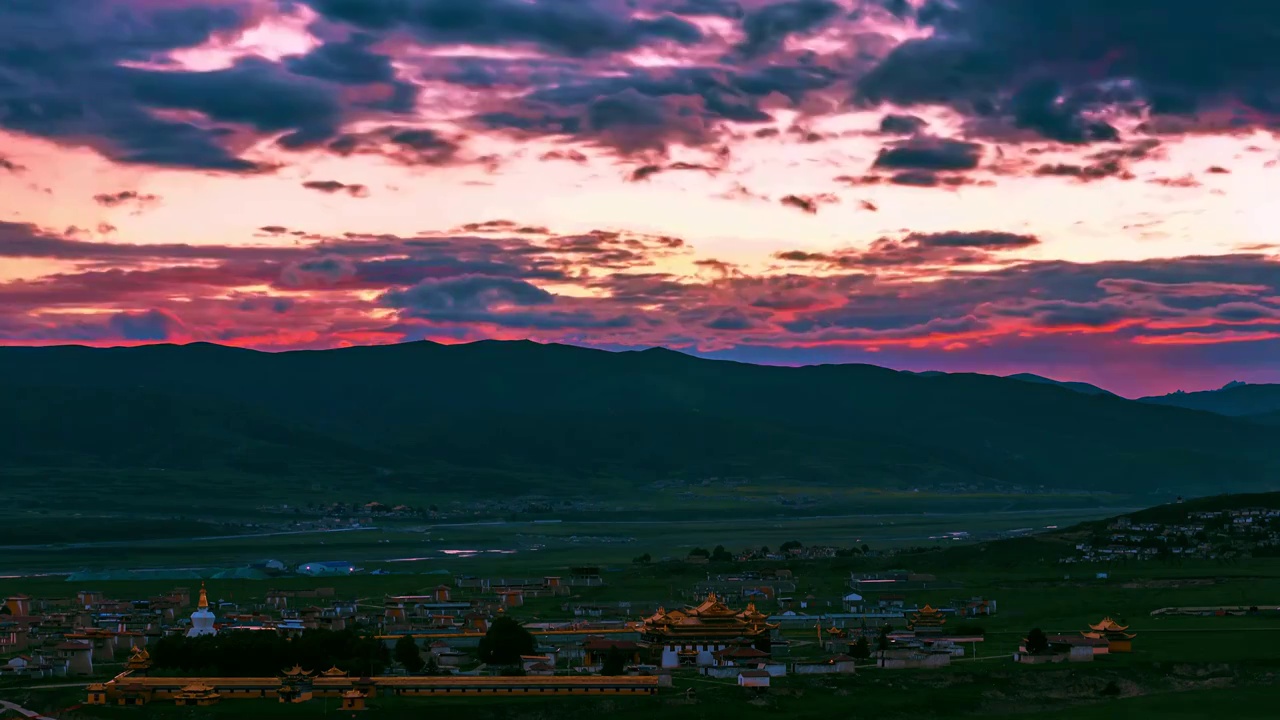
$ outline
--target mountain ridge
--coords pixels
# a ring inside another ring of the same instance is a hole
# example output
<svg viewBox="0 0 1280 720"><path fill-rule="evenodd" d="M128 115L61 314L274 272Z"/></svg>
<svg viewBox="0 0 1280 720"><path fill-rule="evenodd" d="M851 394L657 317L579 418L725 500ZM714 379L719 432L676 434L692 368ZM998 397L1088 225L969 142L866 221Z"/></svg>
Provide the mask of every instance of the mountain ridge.
<svg viewBox="0 0 1280 720"><path fill-rule="evenodd" d="M34 418L49 425L50 437L72 438L78 426L92 431L95 408L120 400L87 401L83 393L143 393L167 408L203 408L205 421L195 422L174 411L166 442L191 449L195 469L243 468L244 459L218 445L223 430L227 448L252 448L253 464L288 472L392 473L401 482L436 485L470 477L507 478L518 487L565 492L571 489L624 495L639 484L672 478L736 477L807 487L1041 489L1208 492L1271 487L1280 465L1280 454L1265 427L1241 420L1103 395L1088 395L1059 386L976 374L911 374L871 365L762 366L652 350L616 352L561 345L493 341L454 345L422 343L269 353L215 345L157 345L132 348L0 348L0 378L29 394L44 391L71 411ZM0 447L0 460L21 459L21 466L56 462L56 449ZM120 460L105 447L92 457L66 459L95 466ZM157 433L144 417L126 417L128 423ZM111 429L128 444L129 426ZM24 441L39 444L39 426Z"/></svg>

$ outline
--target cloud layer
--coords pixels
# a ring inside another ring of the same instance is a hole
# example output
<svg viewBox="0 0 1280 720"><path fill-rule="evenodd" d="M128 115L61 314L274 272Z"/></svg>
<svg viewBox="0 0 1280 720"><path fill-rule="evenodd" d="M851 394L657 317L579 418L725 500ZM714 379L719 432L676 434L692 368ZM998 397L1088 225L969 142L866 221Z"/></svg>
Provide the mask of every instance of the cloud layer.
<svg viewBox="0 0 1280 720"><path fill-rule="evenodd" d="M1122 386L1272 377L1280 341L1280 269L1271 240L1232 244L1222 237L1267 224L1230 207L1219 216L1245 219L1163 250L1163 218L1216 203L1243 169L1257 177L1276 165L1273 131L1280 130L1280 56L1270 49L1280 25L1280 8L1252 0L1015 2L987 0L18 0L0 4L0 188L39 199L0 221L0 298L0 343L210 341L276 348L409 340L529 337L610 347L669 345L712 355L779 362L858 360L921 368L1025 369ZM1095 262L1066 262L1068 237L1117 191L1141 209L1095 234L1153 239L1139 251L1096 252ZM558 217L485 221L479 211L453 230L432 231L466 190L491 186L523 173L482 207L531 209L566 198L584 198ZM775 239L696 248L682 228L711 237L738 215L772 219ZM258 203L282 210L223 237L202 232L203 225ZM640 233L597 217L649 197L659 215ZM969 222L945 227L929 222L935 209L970 203ZM1023 188L1062 188L1062 201L1021 206ZM171 203L200 212L160 224ZM59 182L84 166L73 197ZM405 187L428 187L409 201Z"/></svg>

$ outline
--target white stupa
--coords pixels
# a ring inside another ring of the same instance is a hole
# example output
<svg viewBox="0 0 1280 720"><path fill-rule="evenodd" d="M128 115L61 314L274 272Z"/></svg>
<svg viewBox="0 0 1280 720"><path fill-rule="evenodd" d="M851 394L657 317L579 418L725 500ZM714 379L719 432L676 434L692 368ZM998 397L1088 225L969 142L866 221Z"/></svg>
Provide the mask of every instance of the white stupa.
<svg viewBox="0 0 1280 720"><path fill-rule="evenodd" d="M191 616L191 628L186 632L186 637L194 637L216 635L218 630L214 627L215 615L210 611L205 587L202 581L197 609Z"/></svg>

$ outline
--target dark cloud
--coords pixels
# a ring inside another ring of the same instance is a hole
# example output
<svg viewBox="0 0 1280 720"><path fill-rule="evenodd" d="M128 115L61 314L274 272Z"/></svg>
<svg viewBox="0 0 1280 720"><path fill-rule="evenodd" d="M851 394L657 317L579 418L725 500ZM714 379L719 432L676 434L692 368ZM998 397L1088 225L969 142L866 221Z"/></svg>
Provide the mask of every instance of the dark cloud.
<svg viewBox="0 0 1280 720"><path fill-rule="evenodd" d="M17 163L2 155L0 155L0 170L2 170L14 173L19 173L24 171L28 168Z"/></svg>
<svg viewBox="0 0 1280 720"><path fill-rule="evenodd" d="M1033 236L996 231L954 232L910 233L901 238L886 237L875 240L865 249L846 249L823 253L800 251L787 251L774 254L776 259L792 262L824 265L832 268L859 269L968 265L985 263L1000 264L1000 260L994 253L1023 249L1039 244L1039 239Z"/></svg>
<svg viewBox="0 0 1280 720"><path fill-rule="evenodd" d="M159 201L159 196L152 194L140 193L136 191L128 190L111 193L96 194L93 198L96 203L105 207L113 208L129 204L135 204L140 207L150 205Z"/></svg>
<svg viewBox="0 0 1280 720"><path fill-rule="evenodd" d="M1056 141L1078 143L1114 140L1118 135L1108 117L1144 111L1156 116L1181 116L1189 121L1178 127L1185 131L1277 126L1280 108L1271 100L1280 88L1280 58L1267 49L1280 29L1280 10L1252 0L1229 0L1211 6L1191 1L1114 3L1107 0L1081 0L1069 3L956 0L946 4L936 3L918 19L933 30L927 37L904 42L858 82L858 96L863 103L889 102L899 106L948 105L976 120L975 132L999 134L998 125ZM1207 118L1215 112L1231 116L1224 122Z"/></svg>
<svg viewBox="0 0 1280 720"><path fill-rule="evenodd" d="M979 165L984 150L980 144L969 142L930 137L916 137L891 143L880 150L872 167L876 168L906 170L947 171L972 170Z"/></svg>
<svg viewBox="0 0 1280 720"><path fill-rule="evenodd" d="M1122 163L1113 160L1085 165L1080 165L1067 163L1045 164L1036 168L1035 174L1041 176L1071 177L1084 182L1109 178L1118 178L1126 181L1134 177Z"/></svg>
<svg viewBox="0 0 1280 720"><path fill-rule="evenodd" d="M888 183L901 186L925 188L954 188L966 185L979 184L985 184L960 175L949 175L927 170L905 170L893 174L888 179Z"/></svg>
<svg viewBox="0 0 1280 720"><path fill-rule="evenodd" d="M745 56L756 56L776 49L791 35L811 32L839 15L843 7L830 0L782 0L762 7L746 14L742 21L742 28L745 38L738 48Z"/></svg>
<svg viewBox="0 0 1280 720"><path fill-rule="evenodd" d="M779 201L782 205L795 208L809 214L816 214L822 204L833 204L839 202L839 198L831 194L807 195L800 195L790 194L782 197Z"/></svg>
<svg viewBox="0 0 1280 720"><path fill-rule="evenodd" d="M156 342L168 340L181 330L182 324L176 317L165 311L154 309L139 313L121 313L113 315L106 325L112 336L134 341L149 341Z"/></svg>
<svg viewBox="0 0 1280 720"><path fill-rule="evenodd" d="M538 157L543 161L550 161L559 160L573 162L579 164L585 164L588 159L583 153L575 150L553 150L544 153Z"/></svg>
<svg viewBox="0 0 1280 720"><path fill-rule="evenodd" d="M403 27L430 43L506 46L516 43L530 43L551 51L571 56L582 56L631 50L649 44L663 42L693 44L703 37L696 25L672 15L639 18L612 11L606 5L570 0L543 0L537 3L518 0L303 0L324 17L372 31L385 31Z"/></svg>
<svg viewBox="0 0 1280 720"><path fill-rule="evenodd" d="M289 57L284 60L284 66L296 75L318 78L345 85L366 86L386 89L381 93L370 93L372 100L358 101L356 105L372 109L406 113L414 110L419 90L416 85L398 79L390 56L371 51L378 38L364 33L354 33L346 41L324 43L305 55Z"/></svg>
<svg viewBox="0 0 1280 720"><path fill-rule="evenodd" d="M362 184L348 184L337 181L329 180L325 181L307 181L302 183L302 187L328 194L332 194L340 192L344 192L352 197L359 198L363 198L368 196L368 188Z"/></svg>
<svg viewBox="0 0 1280 720"><path fill-rule="evenodd" d="M740 19L744 16L745 12L741 4L735 0L662 0L654 7L660 11L669 12L676 15L696 17L701 16Z"/></svg>
<svg viewBox="0 0 1280 720"><path fill-rule="evenodd" d="M743 331L755 329L761 327L761 323L737 308L729 308L720 312L713 318L704 323L704 327L712 330L729 331Z"/></svg>
<svg viewBox="0 0 1280 720"><path fill-rule="evenodd" d="M670 171L701 171L713 176L719 172L720 168L706 164L685 162L675 162L665 165L646 164L638 167L631 172L628 179L632 182L644 181L657 174Z"/></svg>
<svg viewBox="0 0 1280 720"><path fill-rule="evenodd" d="M905 114L887 114L881 120L879 126L880 133L890 135L912 135L923 131L928 125L927 121L917 116Z"/></svg>
<svg viewBox="0 0 1280 720"><path fill-rule="evenodd" d="M772 115L763 108L767 100L775 104L782 98L793 105L839 81L838 72L814 65L780 63L757 69L722 67L626 68L602 75L597 73L568 74L474 116L470 121L483 129L501 129L521 134L572 138L628 153L664 149L672 143L701 147L722 142L729 123L760 123L772 121Z"/></svg>
<svg viewBox="0 0 1280 720"><path fill-rule="evenodd" d="M272 165L241 156L257 140L278 136L281 148L312 148L333 136L346 123L378 112L404 112L412 107L416 89L391 77L361 45L368 39L356 38L345 44L326 44L307 56L278 63L256 56L241 57L229 67L195 72L177 65L167 54L242 33L262 19L263 5L253 0L175 0L166 3L123 0L68 0L46 3L23 1L0 5L0 88L0 128L71 146L86 146L119 163L245 173L271 170Z"/></svg>
<svg viewBox="0 0 1280 720"><path fill-rule="evenodd" d="M91 147L116 162L243 172L263 169L258 164L236 157L220 129L191 121L161 118L152 112L147 98L155 94L173 101L178 86L194 73L148 71L119 65L123 62L144 62L170 51L202 44L217 34L243 30L253 21L253 5L248 1L211 4L194 0L176 0L172 3L133 5L117 0L67 0L47 3L24 0L0 4L0 128L43 138L65 145ZM271 97L257 98L260 108L272 105Z"/></svg>
<svg viewBox="0 0 1280 720"><path fill-rule="evenodd" d="M345 133L333 139L326 147L329 151L341 156L356 154L380 155L403 165L416 166L443 166L460 162L461 146L455 141L432 129L397 126L386 126L378 129L357 133Z"/></svg>
<svg viewBox="0 0 1280 720"><path fill-rule="evenodd" d="M1036 236L994 231L964 232L953 231L936 233L913 233L908 235L906 239L925 247L960 247L994 249L1010 249L1030 247L1039 244L1040 240Z"/></svg>

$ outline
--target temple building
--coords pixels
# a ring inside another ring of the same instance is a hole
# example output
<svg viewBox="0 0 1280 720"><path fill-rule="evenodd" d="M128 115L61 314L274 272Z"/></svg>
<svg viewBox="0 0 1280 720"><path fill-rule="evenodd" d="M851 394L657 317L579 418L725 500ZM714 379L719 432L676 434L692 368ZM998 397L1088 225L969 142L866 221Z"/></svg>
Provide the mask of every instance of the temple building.
<svg viewBox="0 0 1280 720"><path fill-rule="evenodd" d="M735 611L719 601L713 592L700 605L682 610L666 611L660 607L655 615L645 619L643 625L642 640L659 649L656 659L662 667L669 668L681 666L712 666L716 664L715 653L733 646L752 646L767 652L770 641L770 633L779 626L767 623L767 616L757 611L753 602L741 611Z"/></svg>
<svg viewBox="0 0 1280 720"><path fill-rule="evenodd" d="M210 611L205 587L202 582L197 609L191 616L191 628L186 632L186 637L195 637L216 635L217 631L214 625L216 616Z"/></svg>
<svg viewBox="0 0 1280 720"><path fill-rule="evenodd" d="M917 612L913 613L908 623L908 628L918 633L941 632L946 619L940 611L927 604Z"/></svg>
<svg viewBox="0 0 1280 720"><path fill-rule="evenodd" d="M209 706L217 703L221 696L212 686L197 682L183 687L174 697L175 704L181 706Z"/></svg>
<svg viewBox="0 0 1280 720"><path fill-rule="evenodd" d="M148 651L134 646L132 649L132 653L126 664L127 670L136 675L145 675L151 667L152 663L151 657Z"/></svg>
<svg viewBox="0 0 1280 720"><path fill-rule="evenodd" d="M1132 652L1132 639L1137 635L1125 632L1129 626L1121 626L1109 617L1105 617L1101 622L1089 625L1090 631L1081 633L1085 638L1096 639L1105 639L1108 644L1108 652L1113 653L1123 653Z"/></svg>

